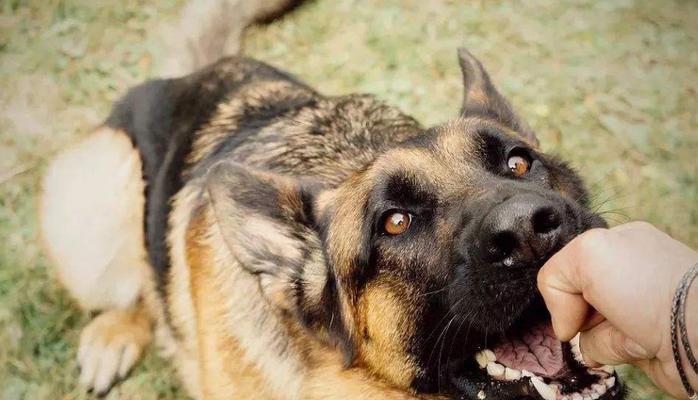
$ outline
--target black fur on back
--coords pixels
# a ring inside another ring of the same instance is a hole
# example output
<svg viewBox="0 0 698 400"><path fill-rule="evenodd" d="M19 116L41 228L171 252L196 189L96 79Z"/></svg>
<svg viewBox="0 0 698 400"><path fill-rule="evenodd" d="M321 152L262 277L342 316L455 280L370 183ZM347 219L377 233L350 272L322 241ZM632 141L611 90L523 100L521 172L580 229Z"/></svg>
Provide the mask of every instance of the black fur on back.
<svg viewBox="0 0 698 400"><path fill-rule="evenodd" d="M149 81L130 90L123 99L118 102L105 124L111 128L121 130L128 134L141 156L145 188L144 226L146 247L150 264L154 268L159 292L164 295L167 273L170 263L167 245L168 217L171 210L171 199L183 186L186 181L186 160L191 150L195 132L208 122L221 102L226 98L234 95L237 89L252 81L275 80L286 80L300 86L306 86L289 75L260 62L240 57L228 57L192 75L177 79L155 80ZM256 121L263 125L265 121Z"/></svg>

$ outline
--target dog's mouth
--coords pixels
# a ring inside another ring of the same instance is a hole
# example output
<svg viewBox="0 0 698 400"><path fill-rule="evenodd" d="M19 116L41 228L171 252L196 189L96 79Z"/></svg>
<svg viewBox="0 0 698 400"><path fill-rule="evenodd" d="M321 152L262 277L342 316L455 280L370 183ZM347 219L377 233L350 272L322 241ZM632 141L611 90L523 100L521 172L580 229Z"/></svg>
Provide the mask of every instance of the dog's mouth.
<svg viewBox="0 0 698 400"><path fill-rule="evenodd" d="M583 364L579 347L578 336L568 343L560 342L555 336L550 322L546 321L524 328L517 328L497 338L496 343L476 353L472 359L466 361L463 375L451 378L454 384L463 398L489 399L512 398L529 398L547 400L580 400L615 399L623 396L623 388L612 367L589 368Z"/></svg>

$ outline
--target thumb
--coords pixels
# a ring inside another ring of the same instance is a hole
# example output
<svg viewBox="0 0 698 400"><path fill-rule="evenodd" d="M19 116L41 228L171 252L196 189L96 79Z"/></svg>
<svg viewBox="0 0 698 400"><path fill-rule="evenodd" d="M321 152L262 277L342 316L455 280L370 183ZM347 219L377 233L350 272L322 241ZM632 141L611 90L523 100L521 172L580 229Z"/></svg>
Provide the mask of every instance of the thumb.
<svg viewBox="0 0 698 400"><path fill-rule="evenodd" d="M600 364L609 365L613 365L634 363L637 361L650 359L654 357L638 343L624 334L612 325L609 321L605 320L594 327L580 334L580 349L583 358L586 364L593 367Z"/></svg>
<svg viewBox="0 0 698 400"><path fill-rule="evenodd" d="M574 240L549 259L539 272L537 280L539 289L550 313L554 330L561 341L568 341L578 333L583 327L591 308L583 296L583 284L579 271L580 270L578 252L578 241Z"/></svg>

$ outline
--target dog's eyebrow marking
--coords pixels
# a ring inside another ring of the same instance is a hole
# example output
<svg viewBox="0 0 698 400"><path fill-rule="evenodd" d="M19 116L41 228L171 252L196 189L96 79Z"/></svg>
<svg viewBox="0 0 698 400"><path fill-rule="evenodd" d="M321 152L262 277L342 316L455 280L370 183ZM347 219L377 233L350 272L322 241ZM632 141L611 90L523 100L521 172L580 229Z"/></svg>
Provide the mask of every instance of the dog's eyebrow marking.
<svg viewBox="0 0 698 400"><path fill-rule="evenodd" d="M432 204L437 201L435 194L424 187L424 182L420 182L416 177L410 174L398 172L387 179L384 189L384 196L388 199L406 205L415 205Z"/></svg>

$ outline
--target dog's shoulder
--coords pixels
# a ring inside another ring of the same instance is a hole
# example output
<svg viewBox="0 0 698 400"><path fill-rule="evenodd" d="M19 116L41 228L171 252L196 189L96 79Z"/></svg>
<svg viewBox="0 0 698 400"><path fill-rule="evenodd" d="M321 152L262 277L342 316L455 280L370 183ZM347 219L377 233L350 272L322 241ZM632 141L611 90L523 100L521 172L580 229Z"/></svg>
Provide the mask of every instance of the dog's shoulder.
<svg viewBox="0 0 698 400"><path fill-rule="evenodd" d="M127 132L138 147L147 147L140 150L161 150L165 143L171 143L176 135L184 139L210 120L220 105L227 98L231 97L243 87L253 82L268 81L285 81L310 93L315 93L312 89L291 75L257 60L240 56L230 56L223 59L195 73L179 78L150 80L129 90L127 94L116 103L106 121L106 125Z"/></svg>
<svg viewBox="0 0 698 400"><path fill-rule="evenodd" d="M279 113L283 108L292 106L291 102L280 95L277 108L269 108L269 93L274 93L272 89L284 85L304 94L306 98L316 96L316 92L289 74L256 60L240 56L225 57L202 70L180 78L151 80L133 88L120 100L116 103L105 123L107 127L126 133L141 157L143 178L146 183L145 226L147 248L150 262L158 277L162 277L169 266L168 250L165 239L168 228L168 217L171 207L170 200L186 184L189 167L197 163L193 156L202 152L196 150L215 136L227 137L234 134L236 130L218 128L211 130L205 128L216 121L221 110L233 99L241 98L251 106L245 108L245 119L250 120L261 117L250 114L254 104L262 104L260 110L270 114ZM164 281L159 279L159 286L163 287Z"/></svg>

